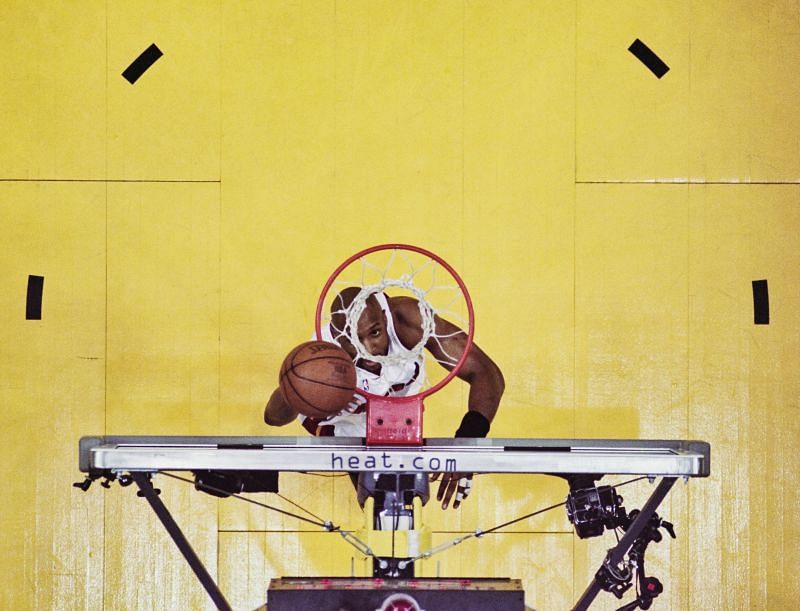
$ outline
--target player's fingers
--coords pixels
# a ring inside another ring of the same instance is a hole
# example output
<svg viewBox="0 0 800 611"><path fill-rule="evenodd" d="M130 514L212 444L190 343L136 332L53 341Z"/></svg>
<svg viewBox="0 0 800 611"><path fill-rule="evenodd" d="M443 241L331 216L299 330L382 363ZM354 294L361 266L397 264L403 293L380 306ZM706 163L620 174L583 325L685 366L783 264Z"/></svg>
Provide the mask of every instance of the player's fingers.
<svg viewBox="0 0 800 611"><path fill-rule="evenodd" d="M472 486L472 481L471 477L463 477L458 480L455 499L453 506L454 510L458 508L463 500L470 494Z"/></svg>
<svg viewBox="0 0 800 611"><path fill-rule="evenodd" d="M430 473L430 481L433 482L437 481L438 479L442 474L441 472Z"/></svg>
<svg viewBox="0 0 800 611"><path fill-rule="evenodd" d="M443 473L441 481L437 493L437 501L442 501L442 505L443 509L446 509L450 498L452 496L456 480L453 473Z"/></svg>
<svg viewBox="0 0 800 611"><path fill-rule="evenodd" d="M442 474L437 474L437 480L440 475L443 476L437 491L437 501L441 501L443 498L450 480L450 474L446 473Z"/></svg>
<svg viewBox="0 0 800 611"><path fill-rule="evenodd" d="M458 488L458 483L459 479L457 475L451 474L445 491L442 501L442 508L445 509L448 507L451 499L456 492Z"/></svg>

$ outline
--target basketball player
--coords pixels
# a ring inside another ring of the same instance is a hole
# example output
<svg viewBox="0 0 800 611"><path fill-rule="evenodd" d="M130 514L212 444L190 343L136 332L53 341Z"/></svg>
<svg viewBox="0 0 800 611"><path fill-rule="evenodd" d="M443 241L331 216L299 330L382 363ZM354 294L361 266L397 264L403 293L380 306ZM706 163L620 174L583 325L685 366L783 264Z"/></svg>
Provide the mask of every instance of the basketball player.
<svg viewBox="0 0 800 611"><path fill-rule="evenodd" d="M423 360L421 356L400 366L383 367L380 363L362 358L356 359L357 389L348 407L340 413L321 420L299 415L285 400L279 388L273 392L265 408L264 419L268 425L283 426L299 416L305 429L317 436L345 436L364 437L366 433L365 399L357 390L362 389L376 395L393 396L407 396L419 393L425 377ZM380 292L369 295L357 325L357 337L370 355L387 355L416 346L423 336L421 315L415 298L401 296L389 297ZM468 356L457 376L469 384L468 408L455 435L459 437L486 437L504 391L504 380L500 369L474 342ZM435 320L435 334L427 342L425 346L440 363L452 362L462 356L468 335L451 323L437 316ZM350 287L340 292L334 300L330 324L322 329L322 340L337 343L355 360L357 351L346 334L345 311L359 292L360 288ZM455 493L453 508L457 508L471 490L472 474L446 473L432 476L432 482L443 477L436 496L446 510Z"/></svg>

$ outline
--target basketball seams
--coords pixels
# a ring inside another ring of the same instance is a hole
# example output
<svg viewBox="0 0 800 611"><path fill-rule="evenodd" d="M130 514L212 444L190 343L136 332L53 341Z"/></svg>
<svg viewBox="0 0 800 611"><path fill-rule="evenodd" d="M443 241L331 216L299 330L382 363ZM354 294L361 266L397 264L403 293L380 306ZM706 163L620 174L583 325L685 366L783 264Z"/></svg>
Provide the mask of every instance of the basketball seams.
<svg viewBox="0 0 800 611"><path fill-rule="evenodd" d="M335 388L346 389L350 387L346 386L341 386L310 378L301 375L299 368L308 363L324 359L340 361L348 364L352 364L352 360L346 358L333 355L334 356L324 356L309 358L297 364L293 363L287 368L282 367L279 376L279 381L282 379L290 372L302 380L325 385Z"/></svg>
<svg viewBox="0 0 800 611"><path fill-rule="evenodd" d="M299 363L295 363L296 357L305 345L301 345L290 353L282 364L281 368L280 375L284 375L288 370L308 362L310 362L326 358L330 359L339 360L348 363L353 363L353 360L348 357L346 357L334 354L328 355L319 355L308 358ZM290 361L289 368L286 367L286 361ZM290 355L292 359L288 359Z"/></svg>
<svg viewBox="0 0 800 611"><path fill-rule="evenodd" d="M314 398L324 402L324 393L327 388L332 392L341 391L352 392L355 386L345 385L333 384L329 382L312 378L314 365L320 366L322 360L334 367L337 362L353 367L354 363L347 355L343 354L342 348L329 342L330 346L326 353L313 355L298 362L298 357L307 349L320 342L312 340L296 347L287 357L282 364L279 375L279 384L282 388L285 395L290 395L285 398L290 404L299 399L307 411L312 412L308 417L325 419L334 416L336 412L326 411L306 397L310 394ZM312 368L305 374L301 373L306 363ZM316 394L313 388L318 388L323 396ZM308 388L312 382L313 386Z"/></svg>
<svg viewBox="0 0 800 611"><path fill-rule="evenodd" d="M343 385L339 385L303 376L295 370L293 370L294 375L299 379L304 381L316 384L327 387L339 389L346 390L350 389L350 386Z"/></svg>
<svg viewBox="0 0 800 611"><path fill-rule="evenodd" d="M286 382L289 386L296 397L303 401L307 406L316 411L320 413L319 417L324 418L330 417L332 414L323 412L320 408L313 404L308 401L295 387L291 378L291 377L286 378ZM312 416L316 418L318 416Z"/></svg>
<svg viewBox="0 0 800 611"><path fill-rule="evenodd" d="M312 340L297 346L290 354L292 359L286 359L290 361L290 367L294 367L296 365L295 361L299 353L303 351L304 348L309 347L314 344L324 344L326 345L325 349L335 352L344 350L339 345L334 343L320 340ZM307 362L320 359L321 358L334 358L342 360L347 360L352 363L352 359L347 358L333 354L334 355L316 355L304 360L303 362Z"/></svg>
<svg viewBox="0 0 800 611"><path fill-rule="evenodd" d="M332 415L323 411L316 405L312 403L302 395L299 391L295 386L293 381L291 377L286 377L285 380L295 396L304 402L307 406L316 411L320 413L319 417L326 418Z"/></svg>

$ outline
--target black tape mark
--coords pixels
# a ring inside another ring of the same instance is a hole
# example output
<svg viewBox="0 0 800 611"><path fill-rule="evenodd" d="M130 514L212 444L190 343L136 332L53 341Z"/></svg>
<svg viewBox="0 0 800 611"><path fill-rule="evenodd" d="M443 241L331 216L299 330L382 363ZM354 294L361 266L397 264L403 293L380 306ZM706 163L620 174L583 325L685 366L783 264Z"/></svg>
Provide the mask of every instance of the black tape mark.
<svg viewBox="0 0 800 611"><path fill-rule="evenodd" d="M153 43L148 48L139 55L126 69L121 75L133 85L142 75L145 71L151 67L153 63L163 55L162 51Z"/></svg>
<svg viewBox="0 0 800 611"><path fill-rule="evenodd" d="M41 320L42 304L44 277L41 276L29 275L28 278L26 306L26 320Z"/></svg>
<svg viewBox="0 0 800 611"><path fill-rule="evenodd" d="M752 281L753 293L754 315L754 324L769 324L769 307L768 286L767 279L762 280L756 280Z"/></svg>
<svg viewBox="0 0 800 611"><path fill-rule="evenodd" d="M636 57L660 79L670 69L650 48L637 38L628 49L632 54Z"/></svg>

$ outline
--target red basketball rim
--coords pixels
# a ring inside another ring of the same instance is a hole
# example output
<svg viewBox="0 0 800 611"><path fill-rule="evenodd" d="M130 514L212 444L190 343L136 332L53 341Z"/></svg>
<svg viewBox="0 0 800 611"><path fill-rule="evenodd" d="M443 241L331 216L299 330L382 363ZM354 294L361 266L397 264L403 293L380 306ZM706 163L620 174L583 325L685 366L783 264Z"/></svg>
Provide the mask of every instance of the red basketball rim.
<svg viewBox="0 0 800 611"><path fill-rule="evenodd" d="M315 318L315 330L317 339L321 341L321 324L325 298L337 277L350 265L359 259L375 252L389 250L408 250L429 257L444 268L456 282L466 303L468 318L467 341L466 347L458 361L446 376L430 387L417 394L401 397L381 397L385 400L407 401L413 398L423 398L438 391L453 379L465 363L473 343L474 331L474 311L472 301L466 286L461 278L452 266L436 254L423 248L408 244L390 243L367 248L354 254L337 267L328 279L323 288L317 303ZM364 394L370 396L378 396L367 391L359 390Z"/></svg>

